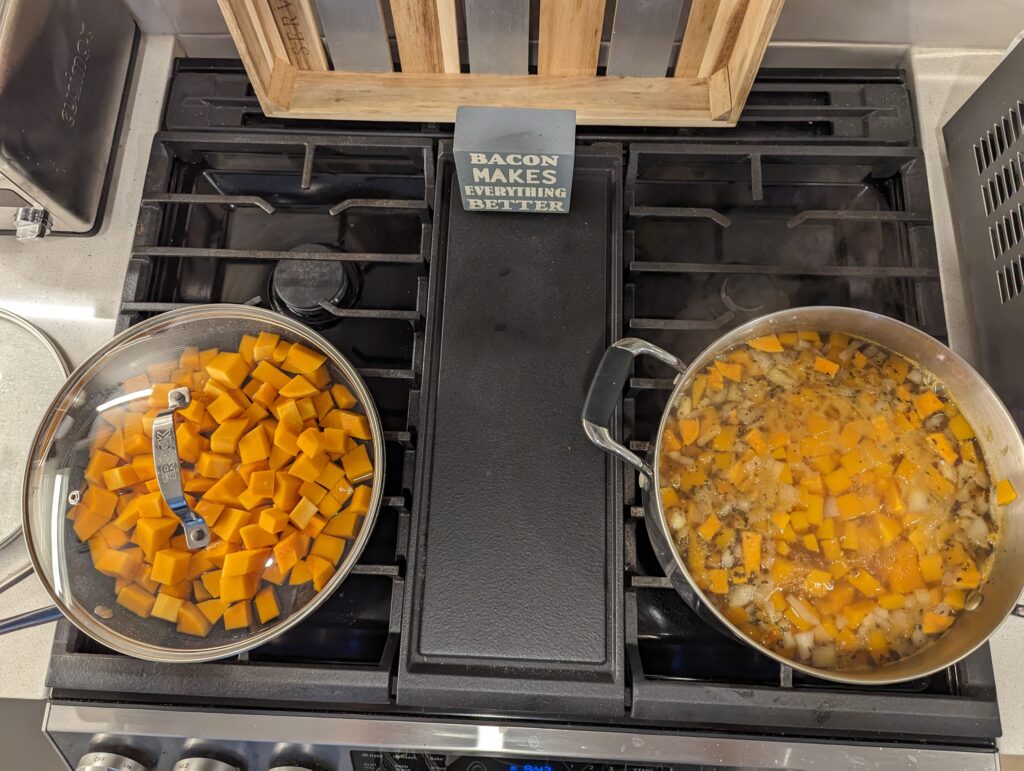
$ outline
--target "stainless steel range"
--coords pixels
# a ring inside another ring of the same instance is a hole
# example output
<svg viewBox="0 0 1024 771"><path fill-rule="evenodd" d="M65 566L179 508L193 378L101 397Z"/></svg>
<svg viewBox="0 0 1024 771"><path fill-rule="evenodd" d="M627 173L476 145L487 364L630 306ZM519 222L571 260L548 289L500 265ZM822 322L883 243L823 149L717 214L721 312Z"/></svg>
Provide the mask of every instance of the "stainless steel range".
<svg viewBox="0 0 1024 771"><path fill-rule="evenodd" d="M229 62L180 61L161 132L155 139L136 242L124 290L119 327L194 302L253 302L290 314L320 329L359 369L380 409L387 445L386 502L360 564L336 595L300 626L237 659L197 665L163 665L116 656L61 622L46 682L52 691L45 729L65 759L89 769L340 769L358 771L587 771L704 767L773 768L993 768L1000 722L987 646L949 670L899 686L855 689L806 677L721 634L669 586L647 541L635 478L586 442L578 418L589 378L606 344L626 332L691 357L726 329L772 310L807 304L849 305L892 315L943 339L945 328L923 159L917 145L908 88L900 71L763 71L737 130L580 130L571 214L548 217L465 213L454 193L450 126L289 123L263 118L241 69ZM647 363L635 372L621 410L620 435L641 451L661 411L672 375Z"/></svg>

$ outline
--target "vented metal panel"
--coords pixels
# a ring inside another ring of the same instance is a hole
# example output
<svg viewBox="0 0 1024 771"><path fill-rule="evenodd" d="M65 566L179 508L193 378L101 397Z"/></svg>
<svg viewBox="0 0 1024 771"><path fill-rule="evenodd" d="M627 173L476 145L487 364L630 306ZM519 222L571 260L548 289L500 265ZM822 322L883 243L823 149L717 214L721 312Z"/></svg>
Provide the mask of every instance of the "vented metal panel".
<svg viewBox="0 0 1024 771"><path fill-rule="evenodd" d="M1019 376L1020 365L1014 353L1024 335L1024 46L1016 47L944 128L949 164L949 192L958 238L962 277L968 299L977 359L974 363L1002 397L1019 425L1024 425L1024 383Z"/></svg>

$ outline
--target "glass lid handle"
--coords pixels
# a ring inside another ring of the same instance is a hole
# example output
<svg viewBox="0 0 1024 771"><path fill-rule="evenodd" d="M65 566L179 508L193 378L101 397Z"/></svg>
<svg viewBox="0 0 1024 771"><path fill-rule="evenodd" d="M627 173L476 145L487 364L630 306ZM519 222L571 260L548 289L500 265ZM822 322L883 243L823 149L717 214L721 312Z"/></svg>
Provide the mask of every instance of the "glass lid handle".
<svg viewBox="0 0 1024 771"><path fill-rule="evenodd" d="M205 521L190 508L183 491L177 442L174 423L174 415L177 410L188 406L191 401L190 391L186 386L168 391L168 407L157 414L152 427L152 445L154 461L160 492L171 510L182 522L187 546L191 550L196 550L210 544L210 533Z"/></svg>

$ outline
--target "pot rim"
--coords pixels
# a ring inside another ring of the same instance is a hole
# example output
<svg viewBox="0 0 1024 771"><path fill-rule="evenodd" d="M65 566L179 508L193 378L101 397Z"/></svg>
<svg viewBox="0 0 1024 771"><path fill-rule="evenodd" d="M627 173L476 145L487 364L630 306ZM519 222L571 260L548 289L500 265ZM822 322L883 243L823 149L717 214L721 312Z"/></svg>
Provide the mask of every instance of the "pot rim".
<svg viewBox="0 0 1024 771"><path fill-rule="evenodd" d="M669 417L679 395L708 362L737 343L751 338L750 331L772 321L795 320L809 311L831 313L837 317L837 326L841 325L842 317L858 317L878 323L902 327L945 348L949 357L969 370L980 388L987 390L1001 409L1000 418L1015 430L1019 444L1024 444L1020 431L1006 407L981 375L959 355L926 333L902 321L870 311L842 306L801 306L763 315L750 320L714 340L686 367L685 373L676 376L673 387L663 409L656 435L649 444L648 462L654 473L647 485L641 484L646 523L656 553L674 586L670 568L677 570L699 599L734 636L780 663L816 678L849 685L889 685L931 675L962 660L986 643L1011 614L1007 614L974 644L951 660L920 671L896 677L878 677L877 673L884 672L885 666L869 670L871 677L860 677L864 672L820 669L786 657L769 649L736 627L710 600L691 575L668 529L660 496L660 465L661 443ZM985 451L985 439L979 435L977 439ZM839 328L824 331L845 331Z"/></svg>
<svg viewBox="0 0 1024 771"><path fill-rule="evenodd" d="M258 646L278 636L302 621L331 596L348 576L364 549L371 535L383 497L385 462L383 431L373 397L357 370L336 347L316 331L280 313L255 306L221 303L198 305L166 311L132 326L111 338L74 369L48 406L33 438L31 454L24 471L22 493L22 525L28 553L34 572L52 601L66 619L87 635L115 651L139 659L169 663L206 662L233 656ZM369 506L358 534L327 584L300 609L279 623L230 643L202 648L180 649L144 643L96 622L90 616L71 607L55 592L50 575L43 569L37 556L39 547L33 537L30 512L31 482L40 459L45 457L53 441L53 434L59 423L59 406L77 389L82 378L100 368L101 360L119 348L164 328L188 321L215 320L226 316L268 322L289 329L298 339L313 343L346 377L370 423L374 474Z"/></svg>

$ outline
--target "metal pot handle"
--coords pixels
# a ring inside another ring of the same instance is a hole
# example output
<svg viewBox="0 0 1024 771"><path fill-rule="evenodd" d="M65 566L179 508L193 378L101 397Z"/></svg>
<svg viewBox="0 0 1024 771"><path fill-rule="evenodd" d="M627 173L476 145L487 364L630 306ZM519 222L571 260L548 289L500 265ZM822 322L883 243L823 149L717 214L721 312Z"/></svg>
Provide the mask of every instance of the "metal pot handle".
<svg viewBox="0 0 1024 771"><path fill-rule="evenodd" d="M640 486L645 486L647 480L653 480L653 471L649 464L633 452L612 438L609 427L633 366L633 359L640 355L649 355L672 367L682 374L686 372L687 367L680 359L659 347L639 338L623 338L612 344L604 353L593 378L585 400L582 415L582 425L587 437L600 448L625 461L637 469L641 473Z"/></svg>
<svg viewBox="0 0 1024 771"><path fill-rule="evenodd" d="M188 406L191 401L190 391L186 386L168 391L168 407L158 413L154 420L152 430L152 444L154 463L159 489L164 499L173 513L181 520L187 545L190 550L196 550L210 544L210 530L204 520L191 509L185 497L181 481L180 464L174 422L174 414L177 410Z"/></svg>
<svg viewBox="0 0 1024 771"><path fill-rule="evenodd" d="M8 633L54 621L59 620L63 613L55 606L51 605L14 616L0 619L0 636ZM32 563L27 563L3 579L0 583L0 595L34 573Z"/></svg>

